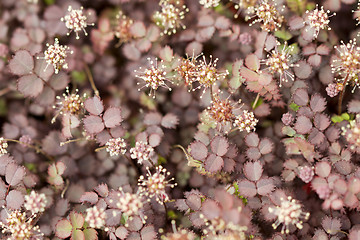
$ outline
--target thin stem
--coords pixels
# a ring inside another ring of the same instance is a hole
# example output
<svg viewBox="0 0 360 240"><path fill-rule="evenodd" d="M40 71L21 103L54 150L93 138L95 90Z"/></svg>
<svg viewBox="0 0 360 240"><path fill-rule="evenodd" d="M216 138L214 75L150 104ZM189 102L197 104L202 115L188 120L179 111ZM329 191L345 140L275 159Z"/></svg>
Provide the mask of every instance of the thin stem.
<svg viewBox="0 0 360 240"><path fill-rule="evenodd" d="M345 91L347 82L348 81L349 73L345 78L344 82L343 83L343 88L340 93L339 97L338 106L338 114L339 116L342 112L342 104Z"/></svg>
<svg viewBox="0 0 360 240"><path fill-rule="evenodd" d="M0 96L2 96L10 92L11 90L8 86L7 88L1 89L0 92Z"/></svg>
<svg viewBox="0 0 360 240"><path fill-rule="evenodd" d="M53 162L54 161L53 157L52 157L46 153L40 148L38 146L29 144L24 142L18 141L20 140L10 139L4 139L4 141L9 142L13 142L18 143L24 145L25 145L30 148L34 149L37 153L41 153L43 155L51 161Z"/></svg>
<svg viewBox="0 0 360 240"><path fill-rule="evenodd" d="M102 146L104 147L100 147L96 149L95 148L95 152L98 152L104 149L106 149L107 146Z"/></svg>
<svg viewBox="0 0 360 240"><path fill-rule="evenodd" d="M66 179L66 184L63 190L62 191L60 196L62 197L60 198L64 198L65 193L67 190L69 186L69 181L70 180Z"/></svg>
<svg viewBox="0 0 360 240"><path fill-rule="evenodd" d="M339 233L342 233L346 235L347 236L350 234L346 232L341 230L336 231Z"/></svg>
<svg viewBox="0 0 360 240"><path fill-rule="evenodd" d="M93 90L95 95L98 96L99 96L99 92L95 85L93 77L89 68L87 64L84 64L85 68L85 71L89 80L91 86Z"/></svg>
<svg viewBox="0 0 360 240"><path fill-rule="evenodd" d="M168 217L168 210L166 204L166 202L163 202L163 204L165 212L165 217L167 223Z"/></svg>
<svg viewBox="0 0 360 240"><path fill-rule="evenodd" d="M63 142L60 143L60 146L62 146L69 143L76 142L83 140L85 140L85 138L76 138L78 139L73 139Z"/></svg>
<svg viewBox="0 0 360 240"><path fill-rule="evenodd" d="M255 109L255 105L256 106L260 96L260 93L258 93L254 102L252 106L252 109Z"/></svg>

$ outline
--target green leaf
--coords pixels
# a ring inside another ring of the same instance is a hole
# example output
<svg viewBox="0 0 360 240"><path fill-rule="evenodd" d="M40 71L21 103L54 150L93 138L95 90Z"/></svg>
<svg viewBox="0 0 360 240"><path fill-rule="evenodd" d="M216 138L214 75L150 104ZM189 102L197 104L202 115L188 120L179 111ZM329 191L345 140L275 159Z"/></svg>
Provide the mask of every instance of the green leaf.
<svg viewBox="0 0 360 240"><path fill-rule="evenodd" d="M86 80L86 76L85 72L81 71L72 71L71 74L72 79L79 84L83 84Z"/></svg>
<svg viewBox="0 0 360 240"><path fill-rule="evenodd" d="M299 54L300 50L300 49L297 43L294 43L288 46L290 47L289 51L290 56L291 55L295 55Z"/></svg>
<svg viewBox="0 0 360 240"><path fill-rule="evenodd" d="M72 233L71 239L74 240L85 240L85 236L83 232L84 231L78 230L74 230Z"/></svg>
<svg viewBox="0 0 360 240"><path fill-rule="evenodd" d="M70 222L66 219L62 219L57 223L55 229L56 227L56 233L55 233L57 237L64 239L69 237L70 236L72 232L72 228L73 228Z"/></svg>
<svg viewBox="0 0 360 240"><path fill-rule="evenodd" d="M276 31L274 35L279 38L285 40L283 41L287 41L292 38L292 34L290 32L283 30L278 30L280 31Z"/></svg>
<svg viewBox="0 0 360 240"><path fill-rule="evenodd" d="M282 129L282 133L288 136L293 137L296 133L296 131L292 128L289 126L284 126Z"/></svg>
<svg viewBox="0 0 360 240"><path fill-rule="evenodd" d="M124 214L122 214L120 222L122 225L125 225L128 219L128 218L129 217Z"/></svg>
<svg viewBox="0 0 360 240"><path fill-rule="evenodd" d="M331 117L331 121L334 123L338 123L343 121L344 119L341 117L343 116L335 115Z"/></svg>
<svg viewBox="0 0 360 240"><path fill-rule="evenodd" d="M163 157L160 155L158 155L158 164L161 165L167 163L167 160Z"/></svg>
<svg viewBox="0 0 360 240"><path fill-rule="evenodd" d="M148 108L150 110L156 110L156 104L153 98L143 92L142 93L140 97L140 103L144 106Z"/></svg>
<svg viewBox="0 0 360 240"><path fill-rule="evenodd" d="M291 109L296 112L298 111L299 107L296 103L292 103L289 105L290 109Z"/></svg>
<svg viewBox="0 0 360 240"><path fill-rule="evenodd" d="M286 0L288 8L292 11L298 14L298 15L302 15L306 10L307 1L305 0Z"/></svg>
<svg viewBox="0 0 360 240"><path fill-rule="evenodd" d="M24 163L24 165L28 170L32 172L36 172L36 168L37 169L35 164L33 163Z"/></svg>
<svg viewBox="0 0 360 240"><path fill-rule="evenodd" d="M44 3L47 5L53 5L55 2L55 0L44 0Z"/></svg>
<svg viewBox="0 0 360 240"><path fill-rule="evenodd" d="M91 228L87 228L89 229L85 229L83 232L85 237L85 240L97 240L98 238L97 234L98 236L98 234L96 230Z"/></svg>
<svg viewBox="0 0 360 240"><path fill-rule="evenodd" d="M177 219L177 215L176 214L173 210L169 210L167 213L168 218L171 219Z"/></svg>
<svg viewBox="0 0 360 240"><path fill-rule="evenodd" d="M74 229L82 228L84 224L84 218L81 213L78 213L74 211L72 212L71 212L69 216L70 216L70 220L72 224Z"/></svg>
<svg viewBox="0 0 360 240"><path fill-rule="evenodd" d="M341 117L345 120L349 121L350 119L350 115L348 113L345 113L341 114Z"/></svg>

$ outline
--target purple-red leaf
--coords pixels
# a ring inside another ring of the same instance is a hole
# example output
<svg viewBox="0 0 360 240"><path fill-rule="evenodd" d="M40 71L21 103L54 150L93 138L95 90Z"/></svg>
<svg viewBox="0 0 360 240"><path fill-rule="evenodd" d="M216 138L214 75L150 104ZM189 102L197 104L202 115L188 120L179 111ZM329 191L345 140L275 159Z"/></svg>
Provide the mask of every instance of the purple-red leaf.
<svg viewBox="0 0 360 240"><path fill-rule="evenodd" d="M219 156L224 156L226 153L229 147L229 145L228 141L225 137L221 136L217 136L213 138L210 144L212 152Z"/></svg>
<svg viewBox="0 0 360 240"><path fill-rule="evenodd" d="M141 232L141 239L144 240L153 240L157 239L157 232L155 230L153 225L148 225L142 228L140 234Z"/></svg>
<svg viewBox="0 0 360 240"><path fill-rule="evenodd" d="M87 202L91 204L92 205L96 204L98 201L98 195L94 192L86 192L81 196L80 201L82 203L83 203Z"/></svg>
<svg viewBox="0 0 360 240"><path fill-rule="evenodd" d="M257 191L255 183L251 182L247 180L243 180L238 183L239 191L240 194L246 197L252 198L253 197L257 194Z"/></svg>
<svg viewBox="0 0 360 240"><path fill-rule="evenodd" d="M14 74L22 76L23 75L30 74L34 68L34 62L33 58L28 51L24 50L20 50L16 52L14 57L10 60L9 65L10 71Z"/></svg>
<svg viewBox="0 0 360 240"><path fill-rule="evenodd" d="M86 110L92 114L96 115L100 115L103 112L104 108L102 100L97 96L94 96L94 97L86 99L84 103L84 106Z"/></svg>
<svg viewBox="0 0 360 240"><path fill-rule="evenodd" d="M43 90L44 85L42 80L35 75L33 74L29 75L26 75L19 78L17 84L17 88L24 96L29 97L35 97L39 95Z"/></svg>
<svg viewBox="0 0 360 240"><path fill-rule="evenodd" d="M348 105L348 111L351 113L359 113L360 111L360 101L358 100L354 100L356 99L352 100L351 100Z"/></svg>
<svg viewBox="0 0 360 240"><path fill-rule="evenodd" d="M314 119L314 123L315 127L319 129L320 131L324 131L330 124L331 123L329 118L324 114L319 114L319 113L315 115Z"/></svg>
<svg viewBox="0 0 360 240"><path fill-rule="evenodd" d="M273 190L274 190L275 186L273 183L273 180L270 178L262 178L264 179L260 179L256 184L257 188L257 193L262 196L270 194Z"/></svg>
<svg viewBox="0 0 360 240"><path fill-rule="evenodd" d="M313 126L312 127L312 123L309 118L308 118L304 116L299 116L297 119L296 123L295 123L294 127L297 132L297 133L302 134L306 134L310 132Z"/></svg>
<svg viewBox="0 0 360 240"><path fill-rule="evenodd" d="M214 154L210 154L205 161L205 169L210 172L213 173L220 171L224 165L224 163L223 158Z"/></svg>
<svg viewBox="0 0 360 240"><path fill-rule="evenodd" d="M272 152L274 144L273 143L270 139L266 138L261 140L258 147L261 154L264 155Z"/></svg>
<svg viewBox="0 0 360 240"><path fill-rule="evenodd" d="M315 167L315 172L318 176L326 178L327 177L328 177L331 171L331 165L329 163L322 161L324 162L318 162Z"/></svg>
<svg viewBox="0 0 360 240"><path fill-rule="evenodd" d="M7 183L12 186L15 186L20 183L23 179L25 175L25 168L20 166L15 163L9 163L6 168L6 172L5 177Z"/></svg>
<svg viewBox="0 0 360 240"><path fill-rule="evenodd" d="M96 134L101 132L104 128L104 123L103 123L101 118L98 116L92 115L88 115L90 116L87 116L83 119L84 127L88 133L92 134Z"/></svg>
<svg viewBox="0 0 360 240"><path fill-rule="evenodd" d="M208 151L207 147L201 142L198 141L191 143L189 147L190 150L189 151L190 155L196 160L203 160L207 157Z"/></svg>
<svg viewBox="0 0 360 240"><path fill-rule="evenodd" d="M294 68L294 72L297 77L301 79L307 79L310 75L312 71L312 70L311 66L307 63L305 62L307 61L302 60L301 62L300 60Z"/></svg>
<svg viewBox="0 0 360 240"><path fill-rule="evenodd" d="M247 67L252 70L255 71L259 70L260 66L260 61L258 57L254 54L252 54L248 55L245 59L245 63L246 67Z"/></svg>
<svg viewBox="0 0 360 240"><path fill-rule="evenodd" d="M119 125L121 125L120 124L122 120L121 114L121 110L119 108L115 107L109 107L105 112L103 116L103 119L106 127L109 128L113 128Z"/></svg>
<svg viewBox="0 0 360 240"><path fill-rule="evenodd" d="M15 190L11 190L8 194L6 198L6 204L7 208L14 209L20 209L24 201L24 197L22 193L19 191Z"/></svg>
<svg viewBox="0 0 360 240"><path fill-rule="evenodd" d="M221 210L218 205L215 201L210 199L207 199L203 202L202 207L202 212L205 216L205 217L209 219L213 219L219 217L221 213Z"/></svg>
<svg viewBox="0 0 360 240"><path fill-rule="evenodd" d="M247 149L246 152L246 157L251 160L256 160L260 159L261 155L261 154L258 148L256 147L251 147Z"/></svg>
<svg viewBox="0 0 360 240"><path fill-rule="evenodd" d="M321 95L319 94L314 94L316 95L312 95L310 102L310 106L313 112L321 112L325 110L326 108L326 102L325 98L321 97Z"/></svg>
<svg viewBox="0 0 360 240"><path fill-rule="evenodd" d="M167 114L162 118L161 122L161 126L162 126L169 129L175 129L176 127L176 125L178 125L179 121L178 117L175 114L169 113Z"/></svg>
<svg viewBox="0 0 360 240"><path fill-rule="evenodd" d="M247 146L252 147L257 147L259 143L259 138L257 134L253 132L249 134L248 134L245 139L245 142Z"/></svg>
<svg viewBox="0 0 360 240"><path fill-rule="evenodd" d="M306 89L302 88L300 88L296 90L293 96L293 99L296 104L300 106L304 106L307 105L308 101L309 101L309 97Z"/></svg>
<svg viewBox="0 0 360 240"><path fill-rule="evenodd" d="M144 118L144 124L149 125L147 126L154 125L159 125L161 123L162 115L160 113L156 112L149 112L151 113L147 113Z"/></svg>
<svg viewBox="0 0 360 240"><path fill-rule="evenodd" d="M247 179L248 179L251 181L258 181L262 175L263 169L262 164L258 161L254 161L256 162L249 162L245 163L244 168L244 173Z"/></svg>

